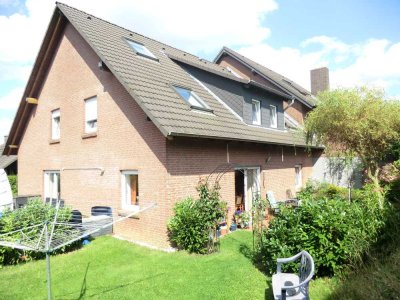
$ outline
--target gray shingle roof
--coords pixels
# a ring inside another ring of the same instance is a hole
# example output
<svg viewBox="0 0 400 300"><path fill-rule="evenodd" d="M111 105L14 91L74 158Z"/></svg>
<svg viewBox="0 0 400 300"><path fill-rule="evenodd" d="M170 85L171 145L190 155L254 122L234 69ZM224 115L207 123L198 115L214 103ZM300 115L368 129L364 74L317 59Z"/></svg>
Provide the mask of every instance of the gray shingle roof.
<svg viewBox="0 0 400 300"><path fill-rule="evenodd" d="M0 169L4 169L11 165L13 163L17 160L17 155L10 155L8 156L4 155L0 155ZM3 153L3 152L5 145L3 144L4 145L0 145L0 154Z"/></svg>
<svg viewBox="0 0 400 300"><path fill-rule="evenodd" d="M82 36L142 108L149 117L165 136L187 136L202 137L270 143L289 145L305 145L304 138L299 134L247 125L230 111L225 105L215 98L170 57L185 60L198 67L242 83L227 70L215 63L200 59L195 56L144 36L133 32L58 2L57 6L75 28ZM215 114L200 113L192 110L177 94L171 87L171 83L190 88L208 104ZM129 39L144 45L157 57L158 61L144 58L134 53L125 39Z"/></svg>
<svg viewBox="0 0 400 300"><path fill-rule="evenodd" d="M220 58L223 53L227 53L243 62L256 71L262 75L268 78L274 82L279 86L285 90L289 92L299 99L303 101L310 106L315 106L315 101L310 92L304 88L288 78L260 64L250 59L227 47L223 47L223 48L214 60L215 63Z"/></svg>

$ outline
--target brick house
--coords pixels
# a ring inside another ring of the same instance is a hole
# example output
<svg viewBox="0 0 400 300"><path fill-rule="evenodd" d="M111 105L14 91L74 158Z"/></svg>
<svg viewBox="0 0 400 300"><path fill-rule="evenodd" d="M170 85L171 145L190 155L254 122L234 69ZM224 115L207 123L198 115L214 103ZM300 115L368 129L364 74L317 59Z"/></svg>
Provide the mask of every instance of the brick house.
<svg viewBox="0 0 400 300"><path fill-rule="evenodd" d="M312 172L313 156L320 155L321 149L314 148L311 154L306 151L304 138L291 128L301 124L305 114L312 108L311 98L306 100L290 91L270 83L253 79L251 75L239 74L226 64L226 59L216 59L216 64L115 25L58 2L20 104L4 150L5 155L18 154L19 196L40 195L44 197L61 197L69 205L89 215L91 206L100 205L110 206L115 214L123 214L153 201L158 205L134 218L117 224L113 229L116 234L125 238L163 248L169 247L166 225L175 202L191 195L196 196L196 186L200 178L223 172L220 182L222 197L232 209L239 205L246 209L250 208L252 195L272 190L278 199L284 199L288 191L294 192L304 184Z"/></svg>

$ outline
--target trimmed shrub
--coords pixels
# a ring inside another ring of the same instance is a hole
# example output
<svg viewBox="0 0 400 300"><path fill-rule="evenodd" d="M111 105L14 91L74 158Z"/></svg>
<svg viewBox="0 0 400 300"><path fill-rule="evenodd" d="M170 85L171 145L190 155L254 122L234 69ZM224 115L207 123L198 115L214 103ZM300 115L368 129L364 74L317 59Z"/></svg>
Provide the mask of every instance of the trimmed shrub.
<svg viewBox="0 0 400 300"><path fill-rule="evenodd" d="M168 226L171 241L175 243L180 249L184 249L191 253L195 253L204 254L212 252L215 248L210 245L218 223L225 217L226 203L220 200L219 189L218 183L210 189L207 183L200 181L197 189L199 193L199 199L195 200L190 197L182 201L175 204L174 211L174 215L170 220Z"/></svg>
<svg viewBox="0 0 400 300"><path fill-rule="evenodd" d="M313 193L309 193L303 199L302 205L296 209L282 208L281 213L272 220L268 229L264 230L264 237L262 245L257 250L255 257L261 260L262 266L271 274L276 271L276 259L280 257L289 257L303 250L307 251L314 257L316 268L316 275L321 276L329 276L342 273L346 268L357 265L377 240L384 225L386 216L394 212L390 204L386 204L383 210L379 208L376 194L369 188L357 193L361 200L350 201L341 199L335 189L328 188L325 192L331 197L314 198ZM288 269L292 268L289 264Z"/></svg>
<svg viewBox="0 0 400 300"><path fill-rule="evenodd" d="M0 219L0 235L31 226L43 223L46 221L52 221L56 211L55 207L45 203L40 199L36 198L31 200L22 208L13 211L7 210ZM29 251L24 251L7 247L0 247L0 265L4 265L17 264L21 262L26 261L43 258L44 254L39 252ZM71 212L69 208L60 208L57 217L58 222L67 222L71 217ZM37 237L43 227L39 226L32 229L25 233L27 236ZM55 252L59 253L65 252L77 248L79 242L75 242ZM70 229L59 227L56 228L56 232ZM19 233L15 233L15 237L18 237Z"/></svg>

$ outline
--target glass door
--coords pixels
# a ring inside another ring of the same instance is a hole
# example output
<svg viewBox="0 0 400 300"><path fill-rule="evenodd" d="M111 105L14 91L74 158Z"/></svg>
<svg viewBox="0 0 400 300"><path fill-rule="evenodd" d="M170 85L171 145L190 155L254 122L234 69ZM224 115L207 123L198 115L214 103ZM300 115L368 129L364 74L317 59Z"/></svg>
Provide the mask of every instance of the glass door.
<svg viewBox="0 0 400 300"><path fill-rule="evenodd" d="M253 200L257 198L260 194L260 179L259 181L260 173L260 169L258 168L249 168L245 169L245 210L247 211L251 211L252 207Z"/></svg>
<svg viewBox="0 0 400 300"><path fill-rule="evenodd" d="M45 171L44 176L44 193L45 201L51 203L60 198L60 172L58 171Z"/></svg>

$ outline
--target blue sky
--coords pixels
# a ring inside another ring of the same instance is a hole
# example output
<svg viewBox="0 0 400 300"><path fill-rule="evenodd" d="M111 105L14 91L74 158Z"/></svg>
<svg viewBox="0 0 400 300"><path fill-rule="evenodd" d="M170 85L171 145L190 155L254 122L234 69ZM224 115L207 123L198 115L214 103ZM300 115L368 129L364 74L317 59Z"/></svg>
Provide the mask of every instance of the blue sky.
<svg viewBox="0 0 400 300"><path fill-rule="evenodd" d="M388 96L400 98L400 0L387 0L383 1L369 0L336 1L330 0L319 1L303 0L247 0L245 3L225 0L203 0L201 5L196 5L196 10L186 1L179 0L161 1L120 0L116 1L84 0L67 0L63 2L115 23L205 58L212 60L222 46L228 46L309 88L309 70L316 67L327 66L330 70L331 87L346 86L344 87L366 84L385 88ZM54 1L46 0L0 0L0 98L0 135L7 134L49 20L54 8Z"/></svg>
<svg viewBox="0 0 400 300"><path fill-rule="evenodd" d="M279 2L279 9L270 15L265 21L266 26L271 27L273 32L268 42L277 47L282 46L291 46L295 47L304 40L313 36L323 35L336 37L346 43L354 43L373 38L378 39L388 39L392 41L400 41L400 1L396 0L385 0L381 1L373 0L350 0L352 1L328 0L319 1L311 0L284 0Z"/></svg>

